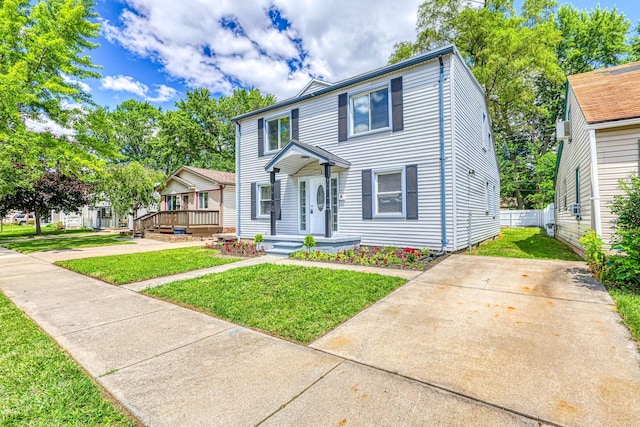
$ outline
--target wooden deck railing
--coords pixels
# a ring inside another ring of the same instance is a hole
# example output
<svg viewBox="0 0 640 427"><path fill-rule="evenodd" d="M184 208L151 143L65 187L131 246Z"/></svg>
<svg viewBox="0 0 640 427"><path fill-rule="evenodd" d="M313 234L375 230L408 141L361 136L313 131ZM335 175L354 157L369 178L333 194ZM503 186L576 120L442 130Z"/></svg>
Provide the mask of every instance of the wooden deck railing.
<svg viewBox="0 0 640 427"><path fill-rule="evenodd" d="M163 227L185 227L205 225L214 226L219 226L219 211L182 210L176 211L162 211L142 216L134 220L135 231L141 231Z"/></svg>

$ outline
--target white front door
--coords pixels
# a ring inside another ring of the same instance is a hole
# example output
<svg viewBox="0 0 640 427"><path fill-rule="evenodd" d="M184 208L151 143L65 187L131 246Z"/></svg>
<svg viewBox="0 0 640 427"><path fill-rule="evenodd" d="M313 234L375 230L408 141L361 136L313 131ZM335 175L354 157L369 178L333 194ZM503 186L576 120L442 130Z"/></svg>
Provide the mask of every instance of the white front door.
<svg viewBox="0 0 640 427"><path fill-rule="evenodd" d="M309 207L310 217L310 230L311 234L320 235L324 235L325 229L326 189L325 179L323 178L312 178L310 181Z"/></svg>

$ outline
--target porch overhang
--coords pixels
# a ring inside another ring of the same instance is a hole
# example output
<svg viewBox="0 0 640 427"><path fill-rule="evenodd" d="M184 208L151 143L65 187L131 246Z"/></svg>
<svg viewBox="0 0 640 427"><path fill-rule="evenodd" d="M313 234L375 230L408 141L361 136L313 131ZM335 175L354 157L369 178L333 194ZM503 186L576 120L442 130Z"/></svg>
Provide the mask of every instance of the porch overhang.
<svg viewBox="0 0 640 427"><path fill-rule="evenodd" d="M329 165L347 169L351 166L349 162L319 147L293 140L292 139L288 144L267 163L265 167L265 172L272 172L277 168L281 172L289 175L293 175L301 169L311 163L317 162L321 165Z"/></svg>

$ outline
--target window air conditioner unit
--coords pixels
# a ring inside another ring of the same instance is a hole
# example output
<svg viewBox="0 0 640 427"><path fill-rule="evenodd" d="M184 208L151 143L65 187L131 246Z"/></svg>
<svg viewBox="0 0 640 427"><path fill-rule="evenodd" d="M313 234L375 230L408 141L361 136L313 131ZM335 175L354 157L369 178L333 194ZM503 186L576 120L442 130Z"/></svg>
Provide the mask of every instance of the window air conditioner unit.
<svg viewBox="0 0 640 427"><path fill-rule="evenodd" d="M571 214L574 216L580 216L580 205L579 203L575 203L571 205Z"/></svg>
<svg viewBox="0 0 640 427"><path fill-rule="evenodd" d="M563 121L561 120L556 123L556 136L558 140L563 140L572 138L571 137L571 122L569 121Z"/></svg>

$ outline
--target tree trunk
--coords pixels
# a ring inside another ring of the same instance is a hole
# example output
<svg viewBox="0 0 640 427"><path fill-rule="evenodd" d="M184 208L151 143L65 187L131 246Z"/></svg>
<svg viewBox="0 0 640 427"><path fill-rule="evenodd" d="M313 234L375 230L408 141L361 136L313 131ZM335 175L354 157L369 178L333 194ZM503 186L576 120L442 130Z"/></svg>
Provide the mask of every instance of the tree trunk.
<svg viewBox="0 0 640 427"><path fill-rule="evenodd" d="M40 235L42 234L40 222L40 209L36 207L34 213L36 231L36 235ZM27 221L28 224L28 211L26 215Z"/></svg>

